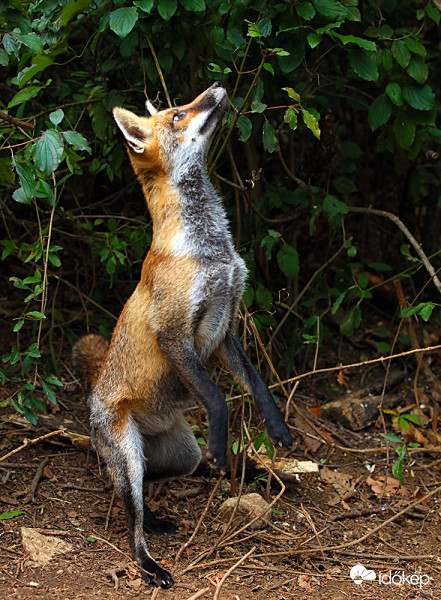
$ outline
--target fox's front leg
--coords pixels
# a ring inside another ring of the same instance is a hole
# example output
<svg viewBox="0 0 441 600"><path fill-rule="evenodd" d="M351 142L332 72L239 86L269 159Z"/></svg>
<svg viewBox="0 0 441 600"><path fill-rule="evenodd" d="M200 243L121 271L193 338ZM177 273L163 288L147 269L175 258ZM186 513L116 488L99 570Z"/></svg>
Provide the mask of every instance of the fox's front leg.
<svg viewBox="0 0 441 600"><path fill-rule="evenodd" d="M246 354L235 334L230 331L217 351L217 355L229 370L238 377L241 382L250 391L254 398L257 407L264 422L270 438L273 444L280 446L292 446L292 437L289 428L285 422L281 413L274 401L266 385Z"/></svg>
<svg viewBox="0 0 441 600"><path fill-rule="evenodd" d="M164 353L181 381L195 398L207 408L209 428L208 435L208 457L211 465L215 468L224 468L226 464L226 454L228 435L228 408L224 397L204 367L199 358L192 343L181 339L175 334L159 333L156 338L160 348Z"/></svg>

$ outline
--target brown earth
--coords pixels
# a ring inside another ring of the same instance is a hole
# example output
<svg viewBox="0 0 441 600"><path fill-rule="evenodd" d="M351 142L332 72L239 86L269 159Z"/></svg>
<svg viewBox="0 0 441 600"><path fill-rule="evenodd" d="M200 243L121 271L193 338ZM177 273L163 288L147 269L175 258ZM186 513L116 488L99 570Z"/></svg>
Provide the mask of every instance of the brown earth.
<svg viewBox="0 0 441 600"><path fill-rule="evenodd" d="M396 457L372 450L385 444L377 429L373 426L368 433L356 434L340 428L339 445L346 439L350 450L334 449L322 442L314 451L299 440L293 450L285 452L285 456L311 460L321 465L320 472L288 477L285 491L273 508L272 522L262 531L244 531L213 549L226 527L218 518L218 506L230 493L229 481L223 482L191 544L184 550L177 565L173 559L193 532L207 504L217 478L191 477L148 490L149 504L159 516L170 518L180 526L180 534L172 537L147 536L150 550L175 576L175 586L169 590L157 590L141 582L139 571L130 558L124 512L92 450L74 447L68 438L55 436L24 448L0 463L0 509L1 519L0 598L23 600L78 600L147 597L186 600L208 587L202 598L214 598L217 585L231 567L254 547L253 553L226 578L218 598L235 600L268 599L326 600L357 599L411 599L441 598L440 522L441 512L439 491L421 502L422 498L441 485L441 462L436 455L418 451L406 460L403 487L394 478L384 482L384 475L391 476L390 465ZM31 439L55 430L60 423L87 436L87 409L76 392L61 399L61 408L36 430L15 418L11 409L3 409L3 420L0 432L0 452L2 456L21 445L26 437ZM72 543L72 552L56 557L46 567L38 566L25 554L19 532L24 525ZM375 571L377 579L356 585L349 576L350 569L357 563ZM47 463L33 501L27 495L39 465L47 457ZM244 492L256 491L265 496L266 482L258 480L245 486ZM122 572L118 578L119 590L105 574L112 569ZM391 574L397 580L402 571L407 578L401 585L388 583ZM278 482L271 486L271 501L280 493ZM240 528L241 524L228 527L226 535L231 536ZM25 511L18 515L4 519L4 512ZM332 444L335 436L323 430ZM404 393L412 394L403 384Z"/></svg>

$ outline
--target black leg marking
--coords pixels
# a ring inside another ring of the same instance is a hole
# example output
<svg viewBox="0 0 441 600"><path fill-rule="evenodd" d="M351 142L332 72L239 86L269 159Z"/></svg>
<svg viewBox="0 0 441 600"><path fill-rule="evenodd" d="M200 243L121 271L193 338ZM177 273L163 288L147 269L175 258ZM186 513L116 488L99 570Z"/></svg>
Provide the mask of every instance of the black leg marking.
<svg viewBox="0 0 441 600"><path fill-rule="evenodd" d="M237 337L230 332L217 352L219 357L233 374L237 376L240 380L249 390L253 396L257 407L265 423L270 438L274 445L288 447L292 445L292 437L289 428L286 424L266 385L259 374L254 367L241 345Z"/></svg>
<svg viewBox="0 0 441 600"><path fill-rule="evenodd" d="M212 468L226 468L226 453L228 434L228 408L224 397L203 366L192 344L184 341L177 335L169 335L161 332L157 337L158 344L169 360L181 381L193 395L198 400L207 408L209 425L208 437L209 441L207 454Z"/></svg>

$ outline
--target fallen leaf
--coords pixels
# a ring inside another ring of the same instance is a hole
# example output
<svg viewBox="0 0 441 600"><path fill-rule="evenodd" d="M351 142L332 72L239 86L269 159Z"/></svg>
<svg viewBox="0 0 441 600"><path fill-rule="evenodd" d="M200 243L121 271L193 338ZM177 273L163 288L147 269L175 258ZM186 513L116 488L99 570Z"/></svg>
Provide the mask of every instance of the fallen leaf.
<svg viewBox="0 0 441 600"><path fill-rule="evenodd" d="M407 489L403 486L401 486L399 480L393 478L388 476L385 483L385 476L380 476L376 479L371 478L373 477L369 477L365 480L367 484L377 496L399 496L403 498L409 498L409 493Z"/></svg>
<svg viewBox="0 0 441 600"><path fill-rule="evenodd" d="M354 479L352 475L332 470L324 466L320 473L321 480L332 485L342 499L346 499L352 496L355 488L356 483L359 479Z"/></svg>

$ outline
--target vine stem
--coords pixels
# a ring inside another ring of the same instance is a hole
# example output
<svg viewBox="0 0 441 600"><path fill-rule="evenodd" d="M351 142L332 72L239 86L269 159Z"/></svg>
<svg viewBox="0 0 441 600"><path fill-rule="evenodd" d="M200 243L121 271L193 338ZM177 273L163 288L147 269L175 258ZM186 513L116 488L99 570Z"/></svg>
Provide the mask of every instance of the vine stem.
<svg viewBox="0 0 441 600"><path fill-rule="evenodd" d="M303 296L318 276L325 269L329 266L346 246L348 240L346 240L334 254L318 269L315 272L289 307L285 314L278 324L269 340L268 344L268 348L270 348L275 338L283 325L289 316L295 308Z"/></svg>
<svg viewBox="0 0 441 600"><path fill-rule="evenodd" d="M52 173L52 177L54 193L54 200L51 211L47 236L46 251L45 253L44 264L41 301L40 311L43 315L46 309L47 301L48 273L48 269L49 251L50 247L54 216L57 199L56 181L54 173ZM39 348L41 337L43 323L43 319L40 317L37 338L37 348ZM34 384L35 386L38 376L38 366L35 365ZM40 234L42 234L41 225L40 226ZM37 216L38 214L38 206L37 208Z"/></svg>
<svg viewBox="0 0 441 600"><path fill-rule="evenodd" d="M266 60L266 55L264 55L260 63L253 80L239 109L237 110L230 127L216 156L213 160L211 165L209 169L209 174L211 174L216 165L224 151L230 137L241 114L243 109L246 105L253 90L257 82Z"/></svg>
<svg viewBox="0 0 441 600"><path fill-rule="evenodd" d="M171 101L165 81L163 75L158 59L151 41L149 36L147 36L147 41L153 57L157 71L161 81L166 97L168 104L169 107L172 108L172 105Z"/></svg>

